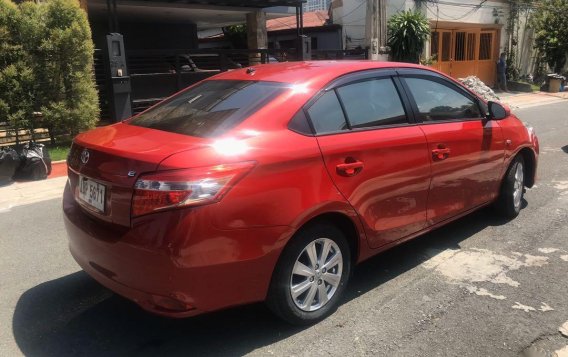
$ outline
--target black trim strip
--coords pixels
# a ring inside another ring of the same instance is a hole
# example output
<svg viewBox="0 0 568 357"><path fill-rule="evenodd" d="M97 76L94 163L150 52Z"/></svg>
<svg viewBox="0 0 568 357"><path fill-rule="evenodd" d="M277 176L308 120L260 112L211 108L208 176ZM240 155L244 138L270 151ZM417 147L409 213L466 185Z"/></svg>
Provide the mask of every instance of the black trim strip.
<svg viewBox="0 0 568 357"><path fill-rule="evenodd" d="M404 107L405 112L407 116L408 121L411 123L418 123L412 106L412 102L410 99L402 82L398 76L394 76L392 79L395 85L397 91Z"/></svg>
<svg viewBox="0 0 568 357"><path fill-rule="evenodd" d="M346 110L342 99L337 90L337 88L334 88L333 90L338 100L340 105L347 125L347 129L351 131L352 129L351 121L350 120Z"/></svg>
<svg viewBox="0 0 568 357"><path fill-rule="evenodd" d="M389 77L396 76L396 71L391 68L383 68L379 69L372 69L354 72L343 75L332 81L326 86L324 87L326 91L333 89L349 84L376 79L383 77Z"/></svg>
<svg viewBox="0 0 568 357"><path fill-rule="evenodd" d="M350 133L364 132L382 130L397 128L414 127L420 124L412 124L405 123L401 124L395 124L380 126L367 127L355 128L351 130L343 130L318 134L314 135L317 137L322 137L331 135L352 134Z"/></svg>

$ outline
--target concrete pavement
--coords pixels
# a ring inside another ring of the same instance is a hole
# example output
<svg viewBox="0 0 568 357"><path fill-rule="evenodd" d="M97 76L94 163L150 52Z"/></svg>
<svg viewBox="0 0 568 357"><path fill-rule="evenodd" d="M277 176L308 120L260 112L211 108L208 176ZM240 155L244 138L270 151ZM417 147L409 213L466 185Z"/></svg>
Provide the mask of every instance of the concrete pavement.
<svg viewBox="0 0 568 357"><path fill-rule="evenodd" d="M568 100L568 92L554 93L541 92L525 93L504 93L502 92L497 94L500 98L502 102L510 106L512 110L522 109L529 108L537 106L557 103L562 102Z"/></svg>
<svg viewBox="0 0 568 357"><path fill-rule="evenodd" d="M63 176L39 181L19 182L14 182L8 185L0 187L0 213L8 211L14 207L31 204L62 197L64 187L67 180L67 176Z"/></svg>
<svg viewBox="0 0 568 357"><path fill-rule="evenodd" d="M291 327L275 319L261 303L183 320L170 320L148 314L132 303L104 289L79 269L68 253L59 197L16 205L0 213L0 356L134 355L149 356L201 355L304 356L506 356L560 356L567 350L568 338L563 335L568 319L568 124L566 117L568 102L562 101L554 104L518 109L515 114L534 126L541 142L539 180L535 188L527 191L523 209L517 219L508 222L495 217L490 210L482 210L372 259L357 267L344 302L336 313L321 323L307 328ZM48 181L30 183L42 187Z"/></svg>
<svg viewBox="0 0 568 357"><path fill-rule="evenodd" d="M66 161L52 162L52 172L46 180L34 181L19 181L0 186L0 212L7 211L14 207L43 201L61 197L66 182L67 170Z"/></svg>

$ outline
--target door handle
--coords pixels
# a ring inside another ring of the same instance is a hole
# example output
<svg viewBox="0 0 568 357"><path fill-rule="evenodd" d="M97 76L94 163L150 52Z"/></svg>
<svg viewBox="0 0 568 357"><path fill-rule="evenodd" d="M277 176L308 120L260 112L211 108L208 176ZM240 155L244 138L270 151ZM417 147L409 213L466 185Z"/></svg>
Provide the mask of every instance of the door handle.
<svg viewBox="0 0 568 357"><path fill-rule="evenodd" d="M451 152L449 148L445 147L445 145L438 145L438 147L437 148L432 150L432 154L434 159L440 160L444 160L448 158Z"/></svg>
<svg viewBox="0 0 568 357"><path fill-rule="evenodd" d="M351 162L348 162L341 164L336 165L336 170L339 175L349 177L354 176L361 172L364 167L364 166L363 162L359 161L355 161Z"/></svg>

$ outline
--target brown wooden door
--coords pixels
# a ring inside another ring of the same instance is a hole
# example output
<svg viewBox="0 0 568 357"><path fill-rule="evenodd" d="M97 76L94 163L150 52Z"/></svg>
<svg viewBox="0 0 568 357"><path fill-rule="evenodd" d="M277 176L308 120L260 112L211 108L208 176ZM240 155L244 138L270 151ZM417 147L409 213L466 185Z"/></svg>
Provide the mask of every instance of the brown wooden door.
<svg viewBox="0 0 568 357"><path fill-rule="evenodd" d="M450 30L438 30L438 43L437 60L437 64L436 68L442 72L451 75L452 59L452 44L453 46L452 31Z"/></svg>
<svg viewBox="0 0 568 357"><path fill-rule="evenodd" d="M478 46L477 46L479 34L479 30L475 31L470 30L466 31L457 30L452 33L453 40L452 53L452 65L450 75L455 78L462 78L471 75L476 75L478 72L477 60L478 56Z"/></svg>
<svg viewBox="0 0 568 357"><path fill-rule="evenodd" d="M496 56L495 47L496 31L492 30L483 31L480 29L468 29L446 30L439 29L432 32L431 45L431 54L436 56L437 61L433 67L455 78L461 78L473 75L477 76L489 86L493 86L495 82L495 66Z"/></svg>
<svg viewBox="0 0 568 357"><path fill-rule="evenodd" d="M498 56L496 46L497 36L497 32L493 30L489 31L480 31L480 38L478 50L477 76L487 85L491 87L495 86L496 74L496 62Z"/></svg>

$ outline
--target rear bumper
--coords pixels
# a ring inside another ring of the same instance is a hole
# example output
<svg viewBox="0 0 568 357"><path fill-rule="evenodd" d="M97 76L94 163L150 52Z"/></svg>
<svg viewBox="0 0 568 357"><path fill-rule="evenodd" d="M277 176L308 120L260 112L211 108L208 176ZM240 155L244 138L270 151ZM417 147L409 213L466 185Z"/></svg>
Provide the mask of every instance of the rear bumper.
<svg viewBox="0 0 568 357"><path fill-rule="evenodd" d="M214 214L214 206L157 213L134 220L131 229L101 222L89 216L76 202L67 185L65 189L63 204L65 225L68 233L70 252L82 269L107 288L135 302L145 309L154 313L171 317L186 317L231 306L265 300L273 269L292 228L285 226L261 227L233 230L221 230L214 228L210 221Z"/></svg>

